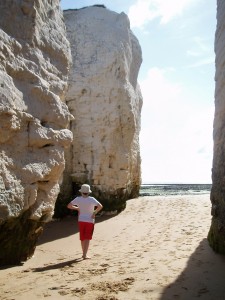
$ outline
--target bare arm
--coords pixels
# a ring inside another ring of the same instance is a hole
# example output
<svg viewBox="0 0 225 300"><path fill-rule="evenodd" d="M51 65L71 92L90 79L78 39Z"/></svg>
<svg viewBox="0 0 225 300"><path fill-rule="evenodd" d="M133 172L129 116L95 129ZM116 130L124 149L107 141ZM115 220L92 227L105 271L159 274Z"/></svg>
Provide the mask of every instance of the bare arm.
<svg viewBox="0 0 225 300"><path fill-rule="evenodd" d="M76 205L72 205L74 204L69 203L67 206L68 209L75 210L79 211L79 207Z"/></svg>
<svg viewBox="0 0 225 300"><path fill-rule="evenodd" d="M94 211L92 217L93 218L95 218L95 215L104 207L100 204L98 205L97 206L97 207Z"/></svg>

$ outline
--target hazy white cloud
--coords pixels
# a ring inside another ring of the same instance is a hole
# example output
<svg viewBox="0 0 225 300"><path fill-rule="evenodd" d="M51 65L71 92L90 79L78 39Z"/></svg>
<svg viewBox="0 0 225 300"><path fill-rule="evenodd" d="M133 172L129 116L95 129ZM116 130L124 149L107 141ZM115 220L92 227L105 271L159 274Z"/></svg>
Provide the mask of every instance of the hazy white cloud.
<svg viewBox="0 0 225 300"><path fill-rule="evenodd" d="M211 49L211 44L209 47L209 41L203 38L198 36L194 36L193 39L193 41L196 45L200 51L204 53L205 52L209 52Z"/></svg>
<svg viewBox="0 0 225 300"><path fill-rule="evenodd" d="M171 82L166 78L170 74L174 72L172 69L167 69L153 68L148 71L146 78L140 82L143 98L144 100L142 113L143 117L142 120L145 126L145 121L147 122L147 126L149 126L150 117L164 123L171 119L171 115L176 114L176 110L177 110L181 103L180 101L182 88L181 84ZM185 110L183 106L183 113L185 113ZM146 118L144 117L147 113ZM181 107L180 113L182 109Z"/></svg>
<svg viewBox="0 0 225 300"><path fill-rule="evenodd" d="M211 42L213 42L207 38L203 38L198 36L193 36L191 40L192 47L186 51L187 56L192 57L196 57L205 56L211 54L212 50L212 46Z"/></svg>
<svg viewBox="0 0 225 300"><path fill-rule="evenodd" d="M137 0L137 2L130 7L128 13L129 18L131 23L131 27L138 27L143 28L144 25L150 21L156 18L160 18L160 22L163 24L170 22L173 18L177 16L182 15L183 11L199 0L172 0L168 1L162 0Z"/></svg>
<svg viewBox="0 0 225 300"><path fill-rule="evenodd" d="M213 55L212 50L212 46L208 40L200 37L196 37L196 36L191 40L193 41L192 44L193 44L192 48L186 51L186 54L189 58L198 59L188 66L188 68L195 68L201 66L212 64L216 63L215 62L215 55Z"/></svg>
<svg viewBox="0 0 225 300"><path fill-rule="evenodd" d="M201 56L201 53L199 51L195 50L187 50L186 54L187 52L187 56L193 57L197 57Z"/></svg>
<svg viewBox="0 0 225 300"><path fill-rule="evenodd" d="M192 64L187 67L189 68L195 68L206 65L214 64L215 62L215 57L213 56L205 58L204 58L200 60L199 60Z"/></svg>
<svg viewBox="0 0 225 300"><path fill-rule="evenodd" d="M140 136L141 154L142 160L144 164L142 167L142 173L145 183L154 182L190 182L191 177L194 182L210 182L211 174L210 175L212 156L212 131L213 113L214 109L213 104L205 107L201 105L190 103L185 94L184 88L180 83L174 82L170 79L171 75L176 70L153 68L149 70L148 75L140 84L144 100L142 112L142 127Z"/></svg>

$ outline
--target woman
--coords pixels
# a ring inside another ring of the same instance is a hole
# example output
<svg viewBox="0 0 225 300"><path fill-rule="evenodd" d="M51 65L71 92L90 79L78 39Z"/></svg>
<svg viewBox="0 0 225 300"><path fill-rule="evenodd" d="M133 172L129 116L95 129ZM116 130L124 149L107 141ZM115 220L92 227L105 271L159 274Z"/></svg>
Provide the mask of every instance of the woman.
<svg viewBox="0 0 225 300"><path fill-rule="evenodd" d="M95 216L103 207L101 203L97 201L94 197L90 197L89 195L91 192L90 186L87 184L83 184L80 190L81 196L77 197L68 204L67 206L69 209L78 211L78 223L80 235L81 245L83 253L83 259L88 259L87 253L89 248L90 240L92 239L94 228L95 220Z"/></svg>

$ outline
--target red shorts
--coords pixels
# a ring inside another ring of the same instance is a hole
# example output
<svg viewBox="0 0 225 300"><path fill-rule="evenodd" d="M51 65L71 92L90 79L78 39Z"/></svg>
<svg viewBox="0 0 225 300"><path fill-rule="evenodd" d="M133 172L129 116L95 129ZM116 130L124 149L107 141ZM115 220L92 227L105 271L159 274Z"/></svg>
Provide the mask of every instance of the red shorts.
<svg viewBox="0 0 225 300"><path fill-rule="evenodd" d="M86 240L91 240L92 238L92 237L94 230L94 225L93 223L85 222L78 222L79 229L80 235L80 239L81 241Z"/></svg>

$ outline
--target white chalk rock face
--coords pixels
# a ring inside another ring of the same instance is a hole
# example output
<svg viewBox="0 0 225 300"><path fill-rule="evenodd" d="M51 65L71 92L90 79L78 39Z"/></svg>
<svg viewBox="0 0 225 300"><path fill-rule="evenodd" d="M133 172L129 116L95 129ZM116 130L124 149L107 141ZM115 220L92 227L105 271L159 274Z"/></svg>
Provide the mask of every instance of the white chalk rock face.
<svg viewBox="0 0 225 300"><path fill-rule="evenodd" d="M69 145L72 140L72 133L66 128L72 117L64 101L68 73L71 61L71 57L69 43L66 37L65 25L63 21L63 15L59 7L59 1L39 0L35 1L6 1L0 0L0 9L1 13L0 24L0 161L0 222L19 216L25 212L28 219L45 221L52 214L59 189L59 181L64 169L64 147Z"/></svg>
<svg viewBox="0 0 225 300"><path fill-rule="evenodd" d="M66 101L70 111L75 118L72 122L72 130L74 137L73 145L67 153L67 162L64 177L64 183L62 189L67 193L71 184L71 178L78 187L83 183L89 182L98 198L112 209L123 205L125 200L138 195L141 180L140 169L140 153L139 144L140 118L142 103L142 98L137 79L139 70L142 60L142 53L138 41L131 31L128 18L124 13L118 14L102 7L95 6L77 10L64 11L64 16L67 29L67 35L71 45L73 65L69 77L69 87L66 96Z"/></svg>

